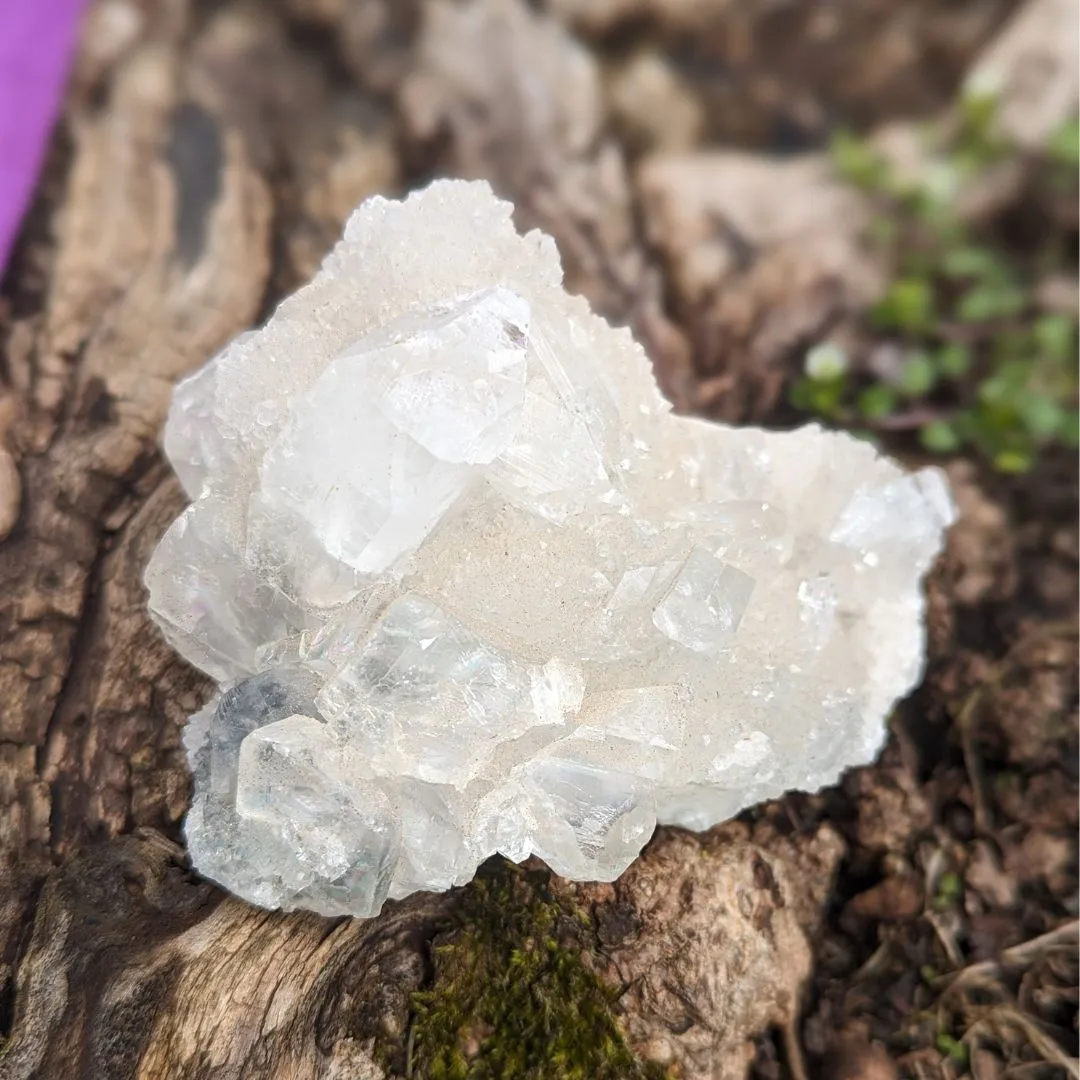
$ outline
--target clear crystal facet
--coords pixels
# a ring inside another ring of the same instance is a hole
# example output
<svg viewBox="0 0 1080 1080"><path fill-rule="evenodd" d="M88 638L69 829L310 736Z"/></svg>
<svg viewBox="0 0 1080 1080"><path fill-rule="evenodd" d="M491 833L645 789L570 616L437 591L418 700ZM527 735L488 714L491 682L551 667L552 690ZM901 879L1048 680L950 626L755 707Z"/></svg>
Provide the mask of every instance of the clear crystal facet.
<svg viewBox="0 0 1080 1080"><path fill-rule="evenodd" d="M954 513L940 472L906 473L862 442L814 427L781 434L673 417L638 346L564 292L554 243L537 233L520 236L486 184L442 181L400 203L375 198L359 208L313 282L283 303L263 329L242 336L177 388L164 442L193 504L167 532L147 571L151 611L177 650L222 682L221 696L190 720L184 739L196 780L186 831L195 866L256 904L370 916L389 898L461 884L496 850L515 860L533 853L573 878L613 879L634 859L658 820L702 829L788 788L816 789L877 754L889 708L920 678L924 642L922 581Z"/></svg>
<svg viewBox="0 0 1080 1080"><path fill-rule="evenodd" d="M696 651L705 653L717 651L733 639L754 590L755 582L751 576L729 564L723 562L696 546L674 578L665 596L653 611L653 624L672 640Z"/></svg>
<svg viewBox="0 0 1080 1080"><path fill-rule="evenodd" d="M411 776L432 783L466 786L499 742L516 737L538 722L529 667L490 647L451 616L416 594L406 594L392 602L363 645L328 679L315 702L344 740L360 751L378 776Z"/></svg>

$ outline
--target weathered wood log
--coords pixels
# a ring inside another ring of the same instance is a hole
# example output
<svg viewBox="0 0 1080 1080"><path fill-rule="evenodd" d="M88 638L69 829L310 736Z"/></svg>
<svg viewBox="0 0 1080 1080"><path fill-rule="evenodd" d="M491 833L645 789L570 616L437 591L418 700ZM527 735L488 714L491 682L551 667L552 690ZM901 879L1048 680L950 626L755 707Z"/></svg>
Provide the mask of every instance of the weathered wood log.
<svg viewBox="0 0 1080 1080"><path fill-rule="evenodd" d="M263 912L231 898L186 872L181 849L152 830L141 829L79 855L48 877L38 899L32 935L19 966L13 1032L0 1057L0 1077L9 1080L49 1077L168 1078L453 1076L483 1050L491 1076L506 1075L660 1079L672 1065L679 1075L736 1080L745 1074L753 1036L771 1025L791 1028L811 956L803 925L823 899L792 885L792 864L733 833L702 838L664 832L616 886L572 888L540 868L527 872L493 860L470 887L440 896L418 895L367 921ZM801 847L800 879L816 860L816 879L826 886L843 845L826 829Z"/></svg>

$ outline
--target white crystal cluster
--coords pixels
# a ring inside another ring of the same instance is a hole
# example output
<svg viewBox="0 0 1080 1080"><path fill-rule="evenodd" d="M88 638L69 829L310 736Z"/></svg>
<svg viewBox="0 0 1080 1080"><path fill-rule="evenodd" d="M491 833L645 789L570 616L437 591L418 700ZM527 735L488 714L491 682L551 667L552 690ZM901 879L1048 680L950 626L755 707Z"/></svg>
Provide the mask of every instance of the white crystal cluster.
<svg viewBox="0 0 1080 1080"><path fill-rule="evenodd" d="M659 821L701 829L789 789L815 790L878 752L889 708L919 680L924 646L922 581L954 512L940 472L906 473L863 442L811 426L788 434L732 428L671 415L639 346L563 291L558 253L548 236L516 233L510 211L483 183L439 182L399 203L375 198L358 209L314 281L282 304L263 329L240 337L176 390L164 441L192 503L166 534L147 571L151 609L173 646L223 685L185 732L197 787L186 830L195 866L236 893L262 905L371 916L389 898L465 883L488 855L540 856L558 873L579 879L613 879L632 861Z"/></svg>

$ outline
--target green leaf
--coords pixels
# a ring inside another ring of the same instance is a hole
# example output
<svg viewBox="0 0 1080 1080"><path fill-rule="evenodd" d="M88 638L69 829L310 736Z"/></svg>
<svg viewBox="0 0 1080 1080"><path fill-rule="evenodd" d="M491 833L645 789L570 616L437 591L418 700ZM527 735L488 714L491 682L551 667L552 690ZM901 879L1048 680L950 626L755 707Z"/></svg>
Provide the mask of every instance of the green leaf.
<svg viewBox="0 0 1080 1080"><path fill-rule="evenodd" d="M1053 399L1037 393L1028 393L1017 397L1016 407L1020 419L1030 435L1039 442L1052 439L1061 428L1063 408Z"/></svg>
<svg viewBox="0 0 1080 1080"><path fill-rule="evenodd" d="M814 411L825 417L834 417L839 409L844 387L843 381L837 380L835 381L813 383L814 388L811 403Z"/></svg>
<svg viewBox="0 0 1080 1080"><path fill-rule="evenodd" d="M817 381L805 377L793 384L789 392L789 400L794 408L807 412L815 413L824 417L833 418L839 410L844 390L844 380Z"/></svg>
<svg viewBox="0 0 1080 1080"><path fill-rule="evenodd" d="M908 277L899 279L892 284L883 300L875 308L873 314L876 322L886 328L894 328L914 334L930 328L934 320L934 302L931 287L926 279Z"/></svg>
<svg viewBox="0 0 1080 1080"><path fill-rule="evenodd" d="M894 191L895 197L908 214L932 233L938 239L954 236L957 225L953 203L946 192L942 192L942 185L934 181L933 177L927 177L920 186Z"/></svg>
<svg viewBox="0 0 1080 1080"><path fill-rule="evenodd" d="M950 343L939 349L933 358L938 371L942 376L953 379L960 379L970 371L972 361L970 349L964 345L956 343Z"/></svg>
<svg viewBox="0 0 1080 1080"><path fill-rule="evenodd" d="M925 425L920 429L919 436L922 446L929 451L944 454L951 453L960 448L961 440L952 424L944 420L936 420Z"/></svg>
<svg viewBox="0 0 1080 1080"><path fill-rule="evenodd" d="M955 871L947 871L942 875L938 884L937 901L942 904L950 904L956 902L962 897L964 889L961 877Z"/></svg>
<svg viewBox="0 0 1080 1080"><path fill-rule="evenodd" d="M912 397L922 397L929 393L934 387L937 377L937 372L934 364L926 354L920 352L914 354L907 359L901 371L898 386L905 395Z"/></svg>
<svg viewBox="0 0 1080 1080"><path fill-rule="evenodd" d="M1034 463L1033 455L1028 451L1011 449L998 452L993 459L994 466L999 472L1016 475L1024 474L1030 471Z"/></svg>
<svg viewBox="0 0 1080 1080"><path fill-rule="evenodd" d="M1072 449L1080 448L1080 411L1067 409L1062 411L1056 438L1065 446Z"/></svg>
<svg viewBox="0 0 1080 1080"><path fill-rule="evenodd" d="M1052 160L1075 171L1080 167L1080 119L1074 117L1067 120L1051 137L1048 144L1048 150Z"/></svg>
<svg viewBox="0 0 1080 1080"><path fill-rule="evenodd" d="M857 401L858 411L863 418L869 421L880 420L893 414L897 406L897 394L892 388L883 384L878 384L865 388L859 395Z"/></svg>
<svg viewBox="0 0 1080 1080"><path fill-rule="evenodd" d="M1022 292L1012 287L996 285L977 285L964 294L957 305L956 314L957 318L964 322L975 323L985 322L1018 314L1023 309L1025 300Z"/></svg>
<svg viewBox="0 0 1080 1080"><path fill-rule="evenodd" d="M1075 324L1072 319L1062 315L1044 315L1034 322L1033 335L1040 356L1058 361L1071 360L1074 356Z"/></svg>
<svg viewBox="0 0 1080 1080"><path fill-rule="evenodd" d="M922 188L926 203L925 214L931 218L952 218L959 187L959 177L958 172L950 161L937 158L929 162L924 172Z"/></svg>
<svg viewBox="0 0 1080 1080"><path fill-rule="evenodd" d="M888 167L885 161L865 140L847 130L838 130L833 134L830 145L830 154L837 173L850 184L866 191L883 191L887 185Z"/></svg>
<svg viewBox="0 0 1080 1080"><path fill-rule="evenodd" d="M985 287L975 288L964 294L957 307L957 318L967 322L985 322L993 318L996 311L994 289Z"/></svg>
<svg viewBox="0 0 1080 1080"><path fill-rule="evenodd" d="M1007 148L998 130L997 119L1001 89L990 76L983 81L979 72L974 79L970 79L963 89L959 102L960 125L956 137L953 153L954 159L962 160L965 168L971 171L979 171L998 159Z"/></svg>
<svg viewBox="0 0 1080 1080"><path fill-rule="evenodd" d="M959 100L960 115L969 136L972 129L984 129L992 123L997 114L1002 86L998 78L990 76L983 76L982 72L976 72L961 89Z"/></svg>
<svg viewBox="0 0 1080 1080"><path fill-rule="evenodd" d="M939 1052L952 1060L956 1065L965 1068L968 1062L968 1052L965 1045L947 1033L943 1032L938 1034L934 1044Z"/></svg>
<svg viewBox="0 0 1080 1080"><path fill-rule="evenodd" d="M1015 401L1020 395L1028 392L1028 385L1032 372L1032 366L1026 355L999 362L992 376L980 386L980 399L1006 407L1014 411Z"/></svg>
<svg viewBox="0 0 1080 1080"><path fill-rule="evenodd" d="M956 247L946 251L941 260L941 273L952 279L972 279L981 281L998 280L1002 277L1002 267L998 257L992 250L978 246L970 245Z"/></svg>
<svg viewBox="0 0 1080 1080"><path fill-rule="evenodd" d="M962 443L974 443L979 441L980 426L977 414L970 410L962 410L952 418L951 423L954 430Z"/></svg>
<svg viewBox="0 0 1080 1080"><path fill-rule="evenodd" d="M812 407L812 392L813 384L811 380L805 378L797 381L791 385L788 394L790 404L795 408L801 411L810 411Z"/></svg>
<svg viewBox="0 0 1080 1080"><path fill-rule="evenodd" d="M992 407L1006 400L1010 392L1010 382L999 372L992 377L985 380L978 386L978 399L982 405Z"/></svg>

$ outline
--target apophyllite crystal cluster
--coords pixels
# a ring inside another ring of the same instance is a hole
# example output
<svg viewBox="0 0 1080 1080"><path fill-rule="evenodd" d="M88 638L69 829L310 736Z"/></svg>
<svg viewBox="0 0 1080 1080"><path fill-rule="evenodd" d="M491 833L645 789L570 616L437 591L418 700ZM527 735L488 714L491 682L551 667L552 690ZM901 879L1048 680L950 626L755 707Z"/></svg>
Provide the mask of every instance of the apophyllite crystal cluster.
<svg viewBox="0 0 1080 1080"><path fill-rule="evenodd" d="M243 335L177 388L165 435L167 453L193 502L166 534L147 571L151 610L175 648L221 683L220 696L190 720L185 739L197 783L186 832L196 868L258 904L370 916L389 898L465 883L488 855L540 856L558 873L579 879L614 879L637 854L659 821L701 829L786 789L815 790L878 752L890 706L920 678L924 645L922 581L954 512L940 472L906 473L862 441L813 427L782 434L672 416L640 347L563 290L555 243L537 231L521 237L485 183L439 182L399 203L375 198L359 208L313 282L285 301L261 330Z"/></svg>

